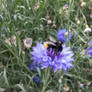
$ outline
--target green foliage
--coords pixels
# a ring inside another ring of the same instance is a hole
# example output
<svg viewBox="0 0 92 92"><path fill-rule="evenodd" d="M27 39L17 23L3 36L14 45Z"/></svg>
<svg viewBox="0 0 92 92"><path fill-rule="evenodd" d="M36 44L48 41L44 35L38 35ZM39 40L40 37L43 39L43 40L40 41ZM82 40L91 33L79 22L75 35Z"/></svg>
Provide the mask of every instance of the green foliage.
<svg viewBox="0 0 92 92"><path fill-rule="evenodd" d="M90 15L92 16L92 8L91 3L92 5L92 0L85 0L86 4L86 6L81 7L80 5L82 0L0 0L0 51L0 88L4 88L6 92L40 92L43 88L43 92L45 92L44 90L48 90L51 89L55 91L53 92L65 92L64 88L66 84L70 88L70 92L92 92L92 84L88 86L88 83L92 83L92 59L85 55L82 55L81 52L82 51L88 46L88 43L92 37L91 33L85 33L84 30L88 24L90 28L91 26L92 28L92 17L90 17ZM29 67L31 62L29 53L32 49L33 48L27 49L25 48L23 43L23 39L27 37L31 37L33 40L32 46L34 46L38 41L41 42L45 41L49 39L49 36L54 36L56 39L56 34L58 29L62 29L60 28L66 28L67 30L72 32L73 36L71 43L69 45L72 49L73 50L76 46L77 48L78 49L74 51L75 55L74 68L66 73L63 73L60 71L56 73L49 71L48 76L46 75L47 76L46 81L43 77L43 71L38 70L39 75L41 73L42 78L42 82L40 83L36 83L33 81L33 77L37 74L35 74L31 71ZM17 46L14 46L14 44L10 45L9 46L6 42L5 44L5 39L11 38L14 34L16 37ZM64 8L64 6L67 2L70 6L68 8ZM61 77L62 83L57 82ZM2 28L6 27L6 31ZM51 20L51 23L48 23L49 20ZM82 87L79 85L83 84L83 86ZM43 28L41 30L41 24ZM81 23L78 23L78 19L79 21ZM49 76L50 78L47 77Z"/></svg>

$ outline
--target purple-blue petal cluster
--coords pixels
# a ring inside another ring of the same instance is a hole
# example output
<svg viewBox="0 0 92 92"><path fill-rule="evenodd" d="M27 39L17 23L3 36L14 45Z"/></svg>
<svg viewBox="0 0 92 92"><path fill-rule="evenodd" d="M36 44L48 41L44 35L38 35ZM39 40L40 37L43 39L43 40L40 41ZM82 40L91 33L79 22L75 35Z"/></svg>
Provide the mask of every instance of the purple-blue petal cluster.
<svg viewBox="0 0 92 92"><path fill-rule="evenodd" d="M37 72L37 68L41 69L40 68L40 65L36 63L32 62L30 65L30 70L32 70L35 74ZM37 83L41 82L41 77L38 75L37 75L33 77L33 80Z"/></svg>
<svg viewBox="0 0 92 92"><path fill-rule="evenodd" d="M5 27L2 28L4 29L2 30L7 31L7 28Z"/></svg>
<svg viewBox="0 0 92 92"><path fill-rule="evenodd" d="M89 45L88 49L87 47L88 53L90 56L91 58L92 56L92 40L90 40Z"/></svg>
<svg viewBox="0 0 92 92"><path fill-rule="evenodd" d="M89 45L92 45L92 40L90 40Z"/></svg>
<svg viewBox="0 0 92 92"><path fill-rule="evenodd" d="M64 7L68 7L69 5L67 2L64 6Z"/></svg>
<svg viewBox="0 0 92 92"><path fill-rule="evenodd" d="M59 31L58 29L57 36L58 40L62 41L63 42L67 41L72 39L72 35L70 31L69 34L66 38L66 34L67 30L65 29L60 29Z"/></svg>
<svg viewBox="0 0 92 92"><path fill-rule="evenodd" d="M41 68L39 64L32 62L30 65L30 70L32 70L34 72L38 71L37 70L38 67L40 69Z"/></svg>
<svg viewBox="0 0 92 92"><path fill-rule="evenodd" d="M70 41L72 39L72 35L70 31L69 33L69 36L68 37Z"/></svg>
<svg viewBox="0 0 92 92"><path fill-rule="evenodd" d="M38 74L37 76L35 76L34 75L33 80L37 83L41 82L41 78Z"/></svg>
<svg viewBox="0 0 92 92"><path fill-rule="evenodd" d="M70 51L70 47L65 47L67 46L63 45L63 50L61 51L56 52L53 48L50 48L50 50L47 49L44 44L37 43L36 47L33 47L33 51L29 53L34 56L30 59L34 61L34 63L39 64L41 68L42 69L50 67L50 68L54 70L54 72L58 71L59 70L63 70L64 72L68 69L72 68L73 67L72 62L74 61L73 56L74 55L72 51Z"/></svg>
<svg viewBox="0 0 92 92"><path fill-rule="evenodd" d="M60 29L59 31L58 29L57 36L58 40L63 41L61 42L65 42L65 33L68 31L65 29Z"/></svg>

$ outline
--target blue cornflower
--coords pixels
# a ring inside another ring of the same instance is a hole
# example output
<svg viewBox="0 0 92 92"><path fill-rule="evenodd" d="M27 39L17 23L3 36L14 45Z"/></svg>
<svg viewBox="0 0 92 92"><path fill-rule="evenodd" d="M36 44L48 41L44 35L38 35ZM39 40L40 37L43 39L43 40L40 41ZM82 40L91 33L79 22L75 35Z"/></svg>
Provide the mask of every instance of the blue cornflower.
<svg viewBox="0 0 92 92"><path fill-rule="evenodd" d="M65 29L60 29L59 31L58 29L57 36L58 40L63 41L61 42L65 42L65 33L68 31Z"/></svg>
<svg viewBox="0 0 92 92"><path fill-rule="evenodd" d="M70 31L68 35L66 38L67 30L65 29L60 29L59 31L58 29L57 36L58 40L62 41L63 42L67 41L72 39L72 35Z"/></svg>
<svg viewBox="0 0 92 92"><path fill-rule="evenodd" d="M64 45L61 46L63 46L63 50L61 51L57 51L56 53L55 49L51 48L48 50L45 46L45 44L37 43L37 46L35 47L33 47L33 51L29 53L34 56L30 59L34 61L34 63L36 63L40 65L41 67L41 69L48 68L49 67L54 70L54 72L58 71L59 70L63 70L64 72L68 69L69 69L73 67L72 63L74 60L72 56L74 55L72 51L70 51L70 47L66 47L64 43Z"/></svg>
<svg viewBox="0 0 92 92"><path fill-rule="evenodd" d="M38 75L36 76L34 76L33 79L36 83L39 83L41 81L41 77Z"/></svg>
<svg viewBox="0 0 92 92"><path fill-rule="evenodd" d="M68 39L71 40L72 38L72 33L70 31L69 34Z"/></svg>
<svg viewBox="0 0 92 92"><path fill-rule="evenodd" d="M64 6L64 7L68 7L69 5L67 2Z"/></svg>
<svg viewBox="0 0 92 92"><path fill-rule="evenodd" d="M90 40L89 45L88 49L87 47L88 53L90 56L91 58L92 56L92 40Z"/></svg>
<svg viewBox="0 0 92 92"><path fill-rule="evenodd" d="M66 42L71 41L72 37L72 35L70 31L69 34L66 40Z"/></svg>
<svg viewBox="0 0 92 92"><path fill-rule="evenodd" d="M2 30L7 31L7 28L5 27L2 28L4 29Z"/></svg>
<svg viewBox="0 0 92 92"><path fill-rule="evenodd" d="M40 65L33 62L30 64L30 70L32 70L35 74L37 72L37 68L41 69L40 68ZM41 82L41 77L38 75L37 75L33 77L33 80L38 83Z"/></svg>
<svg viewBox="0 0 92 92"><path fill-rule="evenodd" d="M36 72L38 67L40 70L40 65L32 62L30 65L30 70L33 70L31 71Z"/></svg>
<svg viewBox="0 0 92 92"><path fill-rule="evenodd" d="M92 40L90 40L89 45L92 45Z"/></svg>

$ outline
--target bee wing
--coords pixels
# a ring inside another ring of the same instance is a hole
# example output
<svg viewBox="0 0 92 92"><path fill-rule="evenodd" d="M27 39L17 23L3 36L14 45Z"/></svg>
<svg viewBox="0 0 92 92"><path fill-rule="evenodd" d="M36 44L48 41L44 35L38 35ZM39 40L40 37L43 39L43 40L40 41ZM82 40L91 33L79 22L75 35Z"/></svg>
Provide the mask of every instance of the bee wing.
<svg viewBox="0 0 92 92"><path fill-rule="evenodd" d="M49 36L49 40L53 42L56 42L55 38L51 36Z"/></svg>
<svg viewBox="0 0 92 92"><path fill-rule="evenodd" d="M45 42L51 45L56 46L56 44L50 41Z"/></svg>

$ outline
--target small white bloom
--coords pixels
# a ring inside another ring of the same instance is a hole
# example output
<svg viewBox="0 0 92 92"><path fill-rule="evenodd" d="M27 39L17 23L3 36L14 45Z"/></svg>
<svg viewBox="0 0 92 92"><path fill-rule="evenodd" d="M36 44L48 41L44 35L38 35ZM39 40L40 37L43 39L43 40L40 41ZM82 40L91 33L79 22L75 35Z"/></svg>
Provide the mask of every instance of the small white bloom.
<svg viewBox="0 0 92 92"><path fill-rule="evenodd" d="M49 19L50 17L48 15L44 18Z"/></svg>
<svg viewBox="0 0 92 92"><path fill-rule="evenodd" d="M44 25L40 24L40 30L43 30L43 26Z"/></svg>
<svg viewBox="0 0 92 92"><path fill-rule="evenodd" d="M64 87L64 91L68 92L70 89L66 84Z"/></svg>
<svg viewBox="0 0 92 92"><path fill-rule="evenodd" d="M58 14L62 14L63 12L64 11L60 8L58 12L60 13Z"/></svg>
<svg viewBox="0 0 92 92"><path fill-rule="evenodd" d="M92 14L90 14L90 18L92 18Z"/></svg>
<svg viewBox="0 0 92 92"><path fill-rule="evenodd" d="M10 38L5 39L5 43L9 44L7 45L12 45L12 44L16 47L17 46L16 41L16 36L14 35Z"/></svg>
<svg viewBox="0 0 92 92"><path fill-rule="evenodd" d="M69 33L67 32L66 31L65 36L68 36Z"/></svg>
<svg viewBox="0 0 92 92"><path fill-rule="evenodd" d="M86 2L81 2L80 6L82 6L80 7L86 6Z"/></svg>
<svg viewBox="0 0 92 92"><path fill-rule="evenodd" d="M5 39L5 43L8 43L6 44L11 45L10 38L6 38L8 39Z"/></svg>
<svg viewBox="0 0 92 92"><path fill-rule="evenodd" d="M77 24L80 24L80 20L77 20Z"/></svg>
<svg viewBox="0 0 92 92"><path fill-rule="evenodd" d="M60 83L62 83L62 79L60 77L58 81Z"/></svg>
<svg viewBox="0 0 92 92"><path fill-rule="evenodd" d="M63 89L64 89L64 91L68 92L70 89L66 84Z"/></svg>
<svg viewBox="0 0 92 92"><path fill-rule="evenodd" d="M23 54L25 54L25 51L22 51Z"/></svg>
<svg viewBox="0 0 92 92"><path fill-rule="evenodd" d="M83 88L84 84L80 84L80 88Z"/></svg>
<svg viewBox="0 0 92 92"><path fill-rule="evenodd" d="M0 88L0 92L4 92L6 90L4 88Z"/></svg>
<svg viewBox="0 0 92 92"><path fill-rule="evenodd" d="M23 39L24 45L26 48L30 48L32 44L32 38L27 38L29 37L25 38L24 41Z"/></svg>
<svg viewBox="0 0 92 92"><path fill-rule="evenodd" d="M87 82L87 84L85 85L90 86L92 83L91 82Z"/></svg>
<svg viewBox="0 0 92 92"><path fill-rule="evenodd" d="M78 25L79 23L80 25L80 19L76 17L75 19Z"/></svg>
<svg viewBox="0 0 92 92"><path fill-rule="evenodd" d="M16 47L17 46L16 41L16 36L14 34L11 38L11 43Z"/></svg>
<svg viewBox="0 0 92 92"><path fill-rule="evenodd" d="M47 24L51 24L53 22L49 19L47 22Z"/></svg>
<svg viewBox="0 0 92 92"><path fill-rule="evenodd" d="M54 23L53 22L52 28L56 28L56 24Z"/></svg>
<svg viewBox="0 0 92 92"><path fill-rule="evenodd" d="M37 11L39 9L40 5L39 1L34 7L34 10Z"/></svg>
<svg viewBox="0 0 92 92"><path fill-rule="evenodd" d="M84 49L79 53L82 55L86 55L86 50Z"/></svg>
<svg viewBox="0 0 92 92"><path fill-rule="evenodd" d="M54 91L50 89L50 90L45 91L47 92L56 92Z"/></svg>
<svg viewBox="0 0 92 92"><path fill-rule="evenodd" d="M86 27L84 31L86 33L87 32L91 32L92 30L90 27Z"/></svg>

